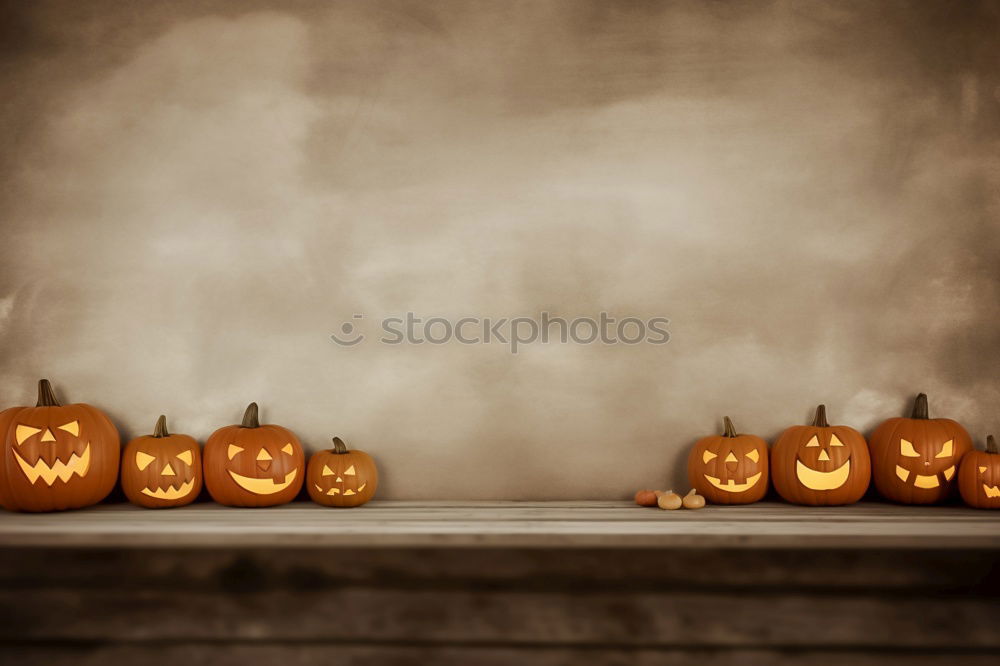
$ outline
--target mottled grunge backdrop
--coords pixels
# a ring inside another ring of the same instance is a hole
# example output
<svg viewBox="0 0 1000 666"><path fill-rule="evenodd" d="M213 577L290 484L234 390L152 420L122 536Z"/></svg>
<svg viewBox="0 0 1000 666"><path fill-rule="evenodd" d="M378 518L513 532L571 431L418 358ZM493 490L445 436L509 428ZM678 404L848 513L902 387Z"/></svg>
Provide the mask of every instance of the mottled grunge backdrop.
<svg viewBox="0 0 1000 666"><path fill-rule="evenodd" d="M826 401L833 420L869 429L926 390L933 413L962 419L978 439L1000 426L1000 10L998 2L418 2L90 1L2 2L0 46L0 403L32 402L36 378L50 376L62 398L106 407L127 437L147 432L162 411L176 429L203 438L259 400L264 419L292 427L313 450L334 434L376 454L384 473L383 498L621 498L640 486L678 485L684 450L729 413L741 429L772 437ZM543 309L560 316L669 316L672 340L666 346L532 345L513 357L504 345L336 346L328 337L353 315L536 316Z"/></svg>

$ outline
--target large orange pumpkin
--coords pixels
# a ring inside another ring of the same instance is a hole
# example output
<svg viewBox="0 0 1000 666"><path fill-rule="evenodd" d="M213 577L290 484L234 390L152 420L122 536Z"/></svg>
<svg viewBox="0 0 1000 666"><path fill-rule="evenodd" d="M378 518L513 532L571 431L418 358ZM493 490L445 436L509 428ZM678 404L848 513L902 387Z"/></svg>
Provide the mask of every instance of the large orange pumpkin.
<svg viewBox="0 0 1000 666"><path fill-rule="evenodd" d="M954 478L961 459L972 447L971 438L965 429L954 420L941 418L930 419L927 396L922 393L917 396L910 418L891 418L880 425L870 437L870 449L874 483L879 493L888 500L908 504L933 504L945 500L954 490Z"/></svg>
<svg viewBox="0 0 1000 666"><path fill-rule="evenodd" d="M327 506L338 507L354 507L364 504L374 496L379 481L375 463L371 456L361 450L349 450L339 437L333 437L333 449L317 452L309 460L307 471L307 491L314 502Z"/></svg>
<svg viewBox="0 0 1000 666"><path fill-rule="evenodd" d="M302 445L292 431L277 425L259 423L257 403L250 403L241 424L222 427L214 432L206 442L204 453L204 482L212 498L220 504L244 507L265 507L287 503L296 497L303 485L305 461Z"/></svg>
<svg viewBox="0 0 1000 666"><path fill-rule="evenodd" d="M986 450L983 452L976 450L969 451L962 459L958 474L958 486L961 495L966 504L975 508L990 509L1000 508L1000 452L993 436L989 435L987 439Z"/></svg>
<svg viewBox="0 0 1000 666"><path fill-rule="evenodd" d="M759 436L737 433L731 420L727 415L724 419L724 434L705 437L696 442L689 456L688 465L688 474L690 485L710 502L718 504L745 504L755 502L764 497L768 487L768 444Z"/></svg>
<svg viewBox="0 0 1000 666"><path fill-rule="evenodd" d="M117 479L120 450L120 438L117 429L103 412L87 404L60 405L55 398L49 380L41 379L38 385L38 399L35 407L13 407L0 413L0 436L2 440L2 456L0 460L0 505L10 510L37 512L79 508L98 503L111 492Z"/></svg>
<svg viewBox="0 0 1000 666"><path fill-rule="evenodd" d="M200 446L192 437L182 434L172 434L167 431L165 415L161 415L156 423L153 434L135 438L128 443L122 456L121 479L122 488L131 503L148 508L164 508L188 505L196 499L202 487L202 464Z"/></svg>
<svg viewBox="0 0 1000 666"><path fill-rule="evenodd" d="M870 482L870 458L867 444L861 433L847 426L830 426L827 421L825 405L819 405L813 424L809 426L792 426L781 434L771 449L770 464L771 480L776 490L786 501L797 504L816 506L844 505L856 502L865 494Z"/></svg>

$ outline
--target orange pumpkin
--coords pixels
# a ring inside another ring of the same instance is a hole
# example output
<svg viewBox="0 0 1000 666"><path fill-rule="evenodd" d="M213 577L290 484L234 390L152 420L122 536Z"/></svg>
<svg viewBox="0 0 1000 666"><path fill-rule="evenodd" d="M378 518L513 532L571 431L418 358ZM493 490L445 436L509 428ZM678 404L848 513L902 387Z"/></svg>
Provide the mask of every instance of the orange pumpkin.
<svg viewBox="0 0 1000 666"><path fill-rule="evenodd" d="M156 423L153 434L132 439L127 445L122 458L121 477L122 488L130 502L148 508L164 508L188 505L196 499L202 487L202 464L200 446L192 437L182 434L172 434L167 431L165 415L161 415Z"/></svg>
<svg viewBox="0 0 1000 666"><path fill-rule="evenodd" d="M120 438L117 429L103 412L87 404L60 405L55 398L49 380L41 379L38 385L38 399L35 407L13 407L0 413L0 436L2 440L2 456L0 460L0 505L10 510L37 512L79 508L98 503L111 492L117 479L120 450Z"/></svg>
<svg viewBox="0 0 1000 666"><path fill-rule="evenodd" d="M745 504L759 501L766 493L768 486L769 468L767 443L759 436L737 433L731 420L727 415L724 419L725 429L724 434L701 438L694 446L688 459L688 474L690 485L710 502L718 504Z"/></svg>
<svg viewBox="0 0 1000 666"><path fill-rule="evenodd" d="M985 451L972 450L962 458L958 474L958 485L960 493L965 503L974 508L989 509L995 509L1000 508L1000 453L993 435L988 435Z"/></svg>
<svg viewBox="0 0 1000 666"><path fill-rule="evenodd" d="M317 452L310 459L307 471L307 490L312 500L318 504L334 507L354 507L364 504L374 496L378 482L377 468L371 456L361 450L348 450L344 442L338 437L333 437L334 449Z"/></svg>
<svg viewBox="0 0 1000 666"><path fill-rule="evenodd" d="M289 429L276 425L259 423L257 403L251 403L246 410L241 424L222 427L214 432L206 442L204 453L204 482L212 498L220 504L244 507L265 507L287 503L296 497L303 484L305 461L303 448L297 437Z"/></svg>
<svg viewBox="0 0 1000 666"><path fill-rule="evenodd" d="M877 490L886 499L907 504L931 504L944 501L954 490L956 472L963 456L972 449L971 438L965 429L955 421L943 418L929 419L927 395L922 393L917 396L910 418L892 418L881 424L870 437L870 448L873 479Z"/></svg>
<svg viewBox="0 0 1000 666"><path fill-rule="evenodd" d="M786 501L797 504L816 506L844 505L854 503L863 497L870 483L870 458L867 443L861 433L847 426L830 426L827 421L825 405L819 405L813 424L809 426L792 426L782 433L771 450L770 467L771 479L776 490Z"/></svg>

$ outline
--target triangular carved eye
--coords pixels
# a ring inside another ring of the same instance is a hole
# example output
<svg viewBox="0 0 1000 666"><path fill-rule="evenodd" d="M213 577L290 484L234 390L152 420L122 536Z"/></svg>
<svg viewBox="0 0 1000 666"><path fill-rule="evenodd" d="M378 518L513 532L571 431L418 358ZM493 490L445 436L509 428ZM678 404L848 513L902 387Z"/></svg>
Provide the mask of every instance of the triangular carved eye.
<svg viewBox="0 0 1000 666"><path fill-rule="evenodd" d="M322 471L322 476L329 476L334 475L334 472L326 465L324 465Z"/></svg>
<svg viewBox="0 0 1000 666"><path fill-rule="evenodd" d="M135 459L137 468L141 471L145 470L155 459L155 457L151 455L147 454L143 452L137 452L136 455L136 459Z"/></svg>
<svg viewBox="0 0 1000 666"><path fill-rule="evenodd" d="M953 440L949 440L944 443L941 450L935 457L938 458L942 458L951 457L953 454Z"/></svg>
<svg viewBox="0 0 1000 666"><path fill-rule="evenodd" d="M293 451L293 447L291 443L288 443L280 450L284 453L288 455L292 455Z"/></svg>
<svg viewBox="0 0 1000 666"><path fill-rule="evenodd" d="M230 444L227 451L228 459L232 461L233 457L244 450L244 448L234 444Z"/></svg>
<svg viewBox="0 0 1000 666"><path fill-rule="evenodd" d="M805 446L808 447L819 447L820 445L817 436L814 435L808 442Z"/></svg>
<svg viewBox="0 0 1000 666"><path fill-rule="evenodd" d="M59 429L69 433L74 436L79 436L79 422L75 420L58 427Z"/></svg>
<svg viewBox="0 0 1000 666"><path fill-rule="evenodd" d="M844 445L835 434L831 434L830 447L840 447L844 446Z"/></svg>
<svg viewBox="0 0 1000 666"><path fill-rule="evenodd" d="M177 455L177 458L186 464L190 466L193 460L193 451L185 451Z"/></svg>
<svg viewBox="0 0 1000 666"><path fill-rule="evenodd" d="M16 429L16 440L19 446L28 438L40 432L40 429L26 425L18 425Z"/></svg>
<svg viewBox="0 0 1000 666"><path fill-rule="evenodd" d="M707 464L709 462L717 457L717 454L709 451L703 451L703 463Z"/></svg>
<svg viewBox="0 0 1000 666"><path fill-rule="evenodd" d="M355 469L353 465L350 466L350 467L345 470L343 474L346 475L356 475Z"/></svg>
<svg viewBox="0 0 1000 666"><path fill-rule="evenodd" d="M755 449L744 455L749 459L756 464L759 460L759 452Z"/></svg>

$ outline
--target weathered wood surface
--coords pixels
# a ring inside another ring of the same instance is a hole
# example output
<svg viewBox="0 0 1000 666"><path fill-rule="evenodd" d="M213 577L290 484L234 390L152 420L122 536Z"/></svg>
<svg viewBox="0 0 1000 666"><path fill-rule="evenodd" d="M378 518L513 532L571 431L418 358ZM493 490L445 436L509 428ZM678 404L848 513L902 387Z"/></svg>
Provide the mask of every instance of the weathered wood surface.
<svg viewBox="0 0 1000 666"><path fill-rule="evenodd" d="M135 549L0 549L0 655L5 663L86 665L99 663L186 664L487 664L656 664L756 664L993 663L1000 646L1000 626L995 617L1000 579L995 550L908 551L817 550L499 549Z"/></svg>
<svg viewBox="0 0 1000 666"><path fill-rule="evenodd" d="M877 548L1000 548L1000 514L956 506L912 507L866 502L848 507L807 508L769 502L740 507L708 507L699 511L667 511L637 507L628 502L430 502L376 501L357 509L335 510L304 502L266 509L234 509L206 502L177 509L149 511L126 504L103 505L73 512L46 514L0 513L0 546L144 547L148 546L225 547L403 547L426 546L604 547Z"/></svg>

